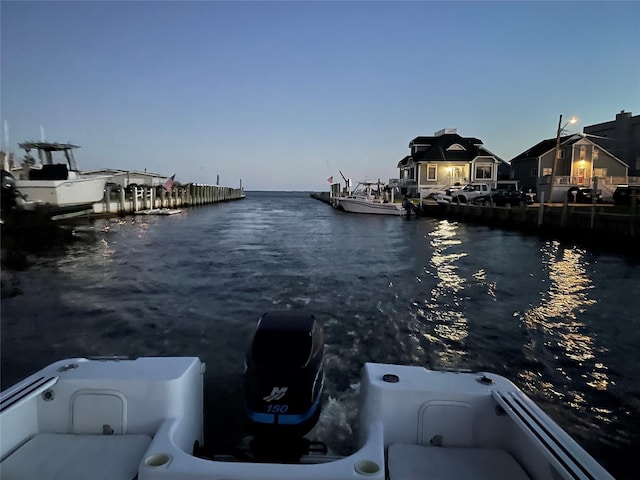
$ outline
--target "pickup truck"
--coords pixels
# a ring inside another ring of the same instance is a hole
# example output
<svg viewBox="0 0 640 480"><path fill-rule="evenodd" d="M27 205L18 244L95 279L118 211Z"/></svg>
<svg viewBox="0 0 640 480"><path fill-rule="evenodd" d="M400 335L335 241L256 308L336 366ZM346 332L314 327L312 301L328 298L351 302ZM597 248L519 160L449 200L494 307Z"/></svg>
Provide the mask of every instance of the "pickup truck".
<svg viewBox="0 0 640 480"><path fill-rule="evenodd" d="M436 199L438 203L450 203L454 202L463 203L469 203L477 197L484 195L488 195L491 191L489 184L483 183L478 183L474 182L466 185L462 188L457 190L447 190L444 195L439 195Z"/></svg>
<svg viewBox="0 0 640 480"><path fill-rule="evenodd" d="M520 191L518 181L500 181L495 184L497 188L491 189L490 185L486 183L473 182L466 185L461 189L457 190L447 191L445 195L440 195L435 199L440 203L467 203L483 205L510 206L529 205L534 203L534 195Z"/></svg>

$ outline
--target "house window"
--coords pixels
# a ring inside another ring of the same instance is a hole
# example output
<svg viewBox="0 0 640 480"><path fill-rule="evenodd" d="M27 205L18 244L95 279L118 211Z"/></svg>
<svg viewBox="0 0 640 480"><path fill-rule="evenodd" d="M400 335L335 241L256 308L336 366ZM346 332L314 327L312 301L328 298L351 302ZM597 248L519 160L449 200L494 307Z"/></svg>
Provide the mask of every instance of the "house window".
<svg viewBox="0 0 640 480"><path fill-rule="evenodd" d="M535 168L531 170L531 176L533 177L537 177L538 175L538 170L539 169Z"/></svg>
<svg viewBox="0 0 640 480"><path fill-rule="evenodd" d="M594 176L600 178L606 178L607 176L607 168L594 168Z"/></svg>
<svg viewBox="0 0 640 480"><path fill-rule="evenodd" d="M552 168L548 167L544 167L546 168L543 168L543 176L551 175L552 173Z"/></svg>
<svg viewBox="0 0 640 480"><path fill-rule="evenodd" d="M559 154L558 158L560 159L564 159L565 157L565 153L563 149L562 148L559 152Z"/></svg>
<svg viewBox="0 0 640 480"><path fill-rule="evenodd" d="M482 163L480 164L476 164L475 178L479 180L482 179L492 179L493 164L488 163Z"/></svg>
<svg viewBox="0 0 640 480"><path fill-rule="evenodd" d="M580 160L584 160L586 156L586 146L582 145L579 149L579 158Z"/></svg>
<svg viewBox="0 0 640 480"><path fill-rule="evenodd" d="M455 143L457 144L453 144L447 148L447 151L466 151L464 147L462 145Z"/></svg>
<svg viewBox="0 0 640 480"><path fill-rule="evenodd" d="M594 147L592 156L592 160L597 160L598 158L599 151L597 147Z"/></svg>
<svg viewBox="0 0 640 480"><path fill-rule="evenodd" d="M428 165L427 168L427 180L434 181L437 179L436 172L437 174L437 169L435 165Z"/></svg>

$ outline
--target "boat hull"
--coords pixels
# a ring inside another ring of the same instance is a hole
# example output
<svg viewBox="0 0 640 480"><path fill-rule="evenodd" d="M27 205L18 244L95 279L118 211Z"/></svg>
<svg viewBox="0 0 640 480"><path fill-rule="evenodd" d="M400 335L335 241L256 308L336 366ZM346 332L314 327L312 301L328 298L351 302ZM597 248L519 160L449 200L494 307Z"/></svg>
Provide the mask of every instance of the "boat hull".
<svg viewBox="0 0 640 480"><path fill-rule="evenodd" d="M64 207L76 205L91 205L102 200L104 196L104 190L108 177L97 177L63 180L16 180L15 185L17 189L28 202L39 202L53 206Z"/></svg>
<svg viewBox="0 0 640 480"><path fill-rule="evenodd" d="M372 202L365 199L347 198L343 198L339 200L339 206L345 211L351 213L373 214L384 215L401 215L405 213L404 209L400 204L392 203L388 203Z"/></svg>

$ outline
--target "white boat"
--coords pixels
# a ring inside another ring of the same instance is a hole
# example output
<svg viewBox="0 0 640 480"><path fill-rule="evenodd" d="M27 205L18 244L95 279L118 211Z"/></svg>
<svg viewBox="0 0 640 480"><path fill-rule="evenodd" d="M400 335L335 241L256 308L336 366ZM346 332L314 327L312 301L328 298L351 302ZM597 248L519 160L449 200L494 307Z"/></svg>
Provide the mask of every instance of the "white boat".
<svg viewBox="0 0 640 480"><path fill-rule="evenodd" d="M361 373L358 438L354 440L355 452L343 457L318 454L299 455L295 461L270 461L245 455L237 458L203 456L203 390L205 366L198 357L144 357L133 359L66 359L48 366L3 392L0 399L0 476L4 479L63 479L148 480L241 479L262 480L313 479L333 480L376 479L506 479L510 480L609 479L614 478L506 377L484 372L434 371L418 366L366 363ZM252 421L269 423L272 428L286 427L310 415L291 415L286 382L276 374L274 382L263 382L267 413L249 412ZM300 360L324 348L304 331L286 331L280 340L270 334L262 337L278 354L274 358L254 340L252 361L263 355L279 367L290 350ZM274 430L268 442L275 449L292 444ZM314 396L323 377L320 368L313 383ZM299 348L301 339L306 337L309 351ZM281 348L289 340L294 348ZM272 326L283 318L274 316ZM317 327L307 322L310 332Z"/></svg>
<svg viewBox="0 0 640 480"><path fill-rule="evenodd" d="M162 208L156 208L152 209L141 210L134 212L137 215L173 215L182 213L182 209Z"/></svg>
<svg viewBox="0 0 640 480"><path fill-rule="evenodd" d="M88 177L80 175L72 150L79 147L75 145L46 142L25 142L19 146L27 152L22 166L11 171L15 179L15 187L25 201L48 206L52 208L77 206L87 208L103 199L105 186L109 176L98 176ZM29 154L33 149L37 150L40 164L36 164L36 160Z"/></svg>
<svg viewBox="0 0 640 480"><path fill-rule="evenodd" d="M383 191L384 186L379 182L360 182L352 194L343 196L337 198L338 206L347 212L356 213L390 215L403 215L407 213L402 204L394 202L393 195L388 195ZM378 186L375 191L372 186Z"/></svg>

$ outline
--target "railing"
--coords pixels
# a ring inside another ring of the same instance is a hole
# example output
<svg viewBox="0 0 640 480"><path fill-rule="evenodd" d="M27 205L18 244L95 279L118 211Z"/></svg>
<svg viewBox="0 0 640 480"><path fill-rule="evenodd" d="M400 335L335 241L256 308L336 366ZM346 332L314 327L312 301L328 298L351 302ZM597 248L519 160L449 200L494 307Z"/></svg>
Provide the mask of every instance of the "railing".
<svg viewBox="0 0 640 480"><path fill-rule="evenodd" d="M394 187L398 187L402 188L409 187L417 187L417 183L415 180L405 179L389 179L389 186Z"/></svg>
<svg viewBox="0 0 640 480"><path fill-rule="evenodd" d="M19 385L13 390L4 392L0 400L0 413L15 405L19 402L28 398L31 398L43 392L58 381L58 377L40 377L30 382Z"/></svg>
<svg viewBox="0 0 640 480"><path fill-rule="evenodd" d="M640 177L622 176L609 176L607 177L597 177L598 183L600 185L604 184L609 185L640 185ZM561 176L556 176L554 180L554 185L576 185L589 186L593 184L593 177Z"/></svg>
<svg viewBox="0 0 640 480"><path fill-rule="evenodd" d="M528 405L527 398L515 392L499 392L492 389L491 393L494 399L515 423L519 425L532 441L540 446L547 457L564 478L593 480L612 477L602 477L607 473L576 444L563 438L566 434L550 420L533 409Z"/></svg>

